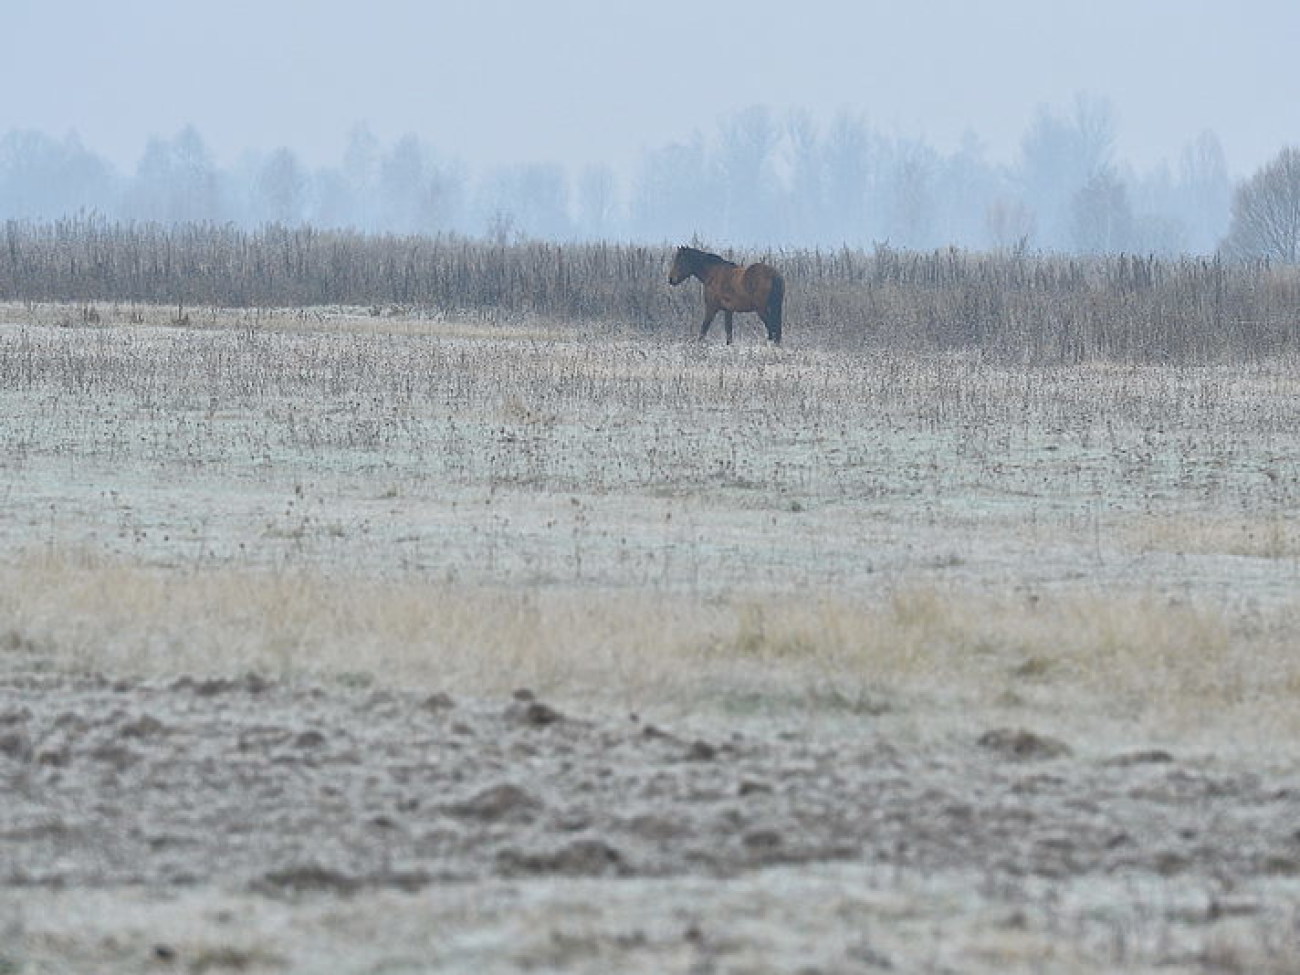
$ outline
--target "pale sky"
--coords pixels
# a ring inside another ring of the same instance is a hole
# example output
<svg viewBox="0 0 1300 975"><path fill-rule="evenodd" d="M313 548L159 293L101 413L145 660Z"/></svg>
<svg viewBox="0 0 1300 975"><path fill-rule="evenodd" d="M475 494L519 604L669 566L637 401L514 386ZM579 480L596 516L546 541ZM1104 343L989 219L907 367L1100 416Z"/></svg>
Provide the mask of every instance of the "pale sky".
<svg viewBox="0 0 1300 975"><path fill-rule="evenodd" d="M411 132L445 155L478 166L512 162L609 163L625 171L647 150L713 130L720 116L756 104L809 110L822 121L846 109L881 130L952 149L969 129L982 139L991 158L1010 162L1039 105L1066 112L1078 92L1111 100L1117 121L1119 158L1142 168L1164 159L1175 165L1183 146L1208 128L1220 136L1233 176L1247 175L1287 144L1300 144L1300 3L1295 0L864 0L726 0L623 2L613 0L0 0L0 131L31 127L59 137L74 130L86 145L130 172L150 136L169 137L193 123L221 163L233 161L244 151L291 147L312 165L340 161L350 129L362 121L385 143Z"/></svg>

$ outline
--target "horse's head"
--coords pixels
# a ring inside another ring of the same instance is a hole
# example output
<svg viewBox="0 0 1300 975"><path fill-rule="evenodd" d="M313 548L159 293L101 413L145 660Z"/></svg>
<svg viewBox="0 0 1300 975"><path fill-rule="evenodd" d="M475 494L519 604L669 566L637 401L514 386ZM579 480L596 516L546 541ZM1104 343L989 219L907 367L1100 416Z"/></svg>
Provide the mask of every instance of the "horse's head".
<svg viewBox="0 0 1300 975"><path fill-rule="evenodd" d="M679 247L669 272L668 279L670 285L676 286L686 280L695 271L695 263L692 258L693 251L687 247Z"/></svg>

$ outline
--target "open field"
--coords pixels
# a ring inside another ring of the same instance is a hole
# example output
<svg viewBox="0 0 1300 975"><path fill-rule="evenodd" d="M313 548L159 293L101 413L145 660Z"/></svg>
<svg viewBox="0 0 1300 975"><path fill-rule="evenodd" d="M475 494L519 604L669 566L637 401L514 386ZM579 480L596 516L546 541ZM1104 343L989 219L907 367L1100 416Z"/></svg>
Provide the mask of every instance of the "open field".
<svg viewBox="0 0 1300 975"><path fill-rule="evenodd" d="M810 342L769 350L746 319L736 347L687 344L642 331L325 309L290 312L188 310L102 305L0 307L0 785L0 972L271 971L1081 971L1291 972L1300 964L1300 364L1286 357L1214 365L1014 365L999 355Z"/></svg>

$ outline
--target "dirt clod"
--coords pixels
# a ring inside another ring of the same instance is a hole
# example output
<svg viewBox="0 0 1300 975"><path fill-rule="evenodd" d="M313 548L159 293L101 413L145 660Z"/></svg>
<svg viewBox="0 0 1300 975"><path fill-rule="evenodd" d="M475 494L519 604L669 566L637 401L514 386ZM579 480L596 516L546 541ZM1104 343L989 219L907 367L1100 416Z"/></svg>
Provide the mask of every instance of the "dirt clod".
<svg viewBox="0 0 1300 975"><path fill-rule="evenodd" d="M326 741L325 735L319 731L315 730L307 730L296 735L293 740L293 744L296 748L303 749L316 749L322 747Z"/></svg>
<svg viewBox="0 0 1300 975"><path fill-rule="evenodd" d="M556 874L566 876L593 876L616 875L630 872L621 853L611 845L599 839L580 839L551 851L541 852L522 852L511 849L504 850L498 857L499 867L504 874Z"/></svg>
<svg viewBox="0 0 1300 975"><path fill-rule="evenodd" d="M446 806L447 812L456 817L491 822L507 820L516 821L527 821L543 806L542 802L532 794L513 784L505 783L486 788L466 800Z"/></svg>
<svg viewBox="0 0 1300 975"><path fill-rule="evenodd" d="M1172 754L1162 749L1151 749L1119 754L1104 761L1105 765L1117 767L1126 767L1138 765L1159 764L1165 764L1174 762Z"/></svg>
<svg viewBox="0 0 1300 975"><path fill-rule="evenodd" d="M686 754L687 761L696 761L703 762L712 761L717 758L718 754L717 747L703 740L696 740L689 747Z"/></svg>
<svg viewBox="0 0 1300 975"><path fill-rule="evenodd" d="M433 693L426 697L422 703L422 707L426 710L433 712L439 712L453 709L455 706L455 702L451 695L445 692L440 691Z"/></svg>
<svg viewBox="0 0 1300 975"><path fill-rule="evenodd" d="M11 730L0 733L0 755L21 762L30 762L33 752L32 743L29 736L21 730Z"/></svg>
<svg viewBox="0 0 1300 975"><path fill-rule="evenodd" d="M1004 728L989 731L980 736L977 741L980 746L1004 758L1019 761L1044 760L1065 757L1072 754L1070 747L1060 740L1023 729L1010 729Z"/></svg>
<svg viewBox="0 0 1300 975"><path fill-rule="evenodd" d="M539 701L528 699L516 701L507 708L506 717L510 722L519 725L531 727L543 727L555 724L564 720L563 716L560 712L548 705Z"/></svg>

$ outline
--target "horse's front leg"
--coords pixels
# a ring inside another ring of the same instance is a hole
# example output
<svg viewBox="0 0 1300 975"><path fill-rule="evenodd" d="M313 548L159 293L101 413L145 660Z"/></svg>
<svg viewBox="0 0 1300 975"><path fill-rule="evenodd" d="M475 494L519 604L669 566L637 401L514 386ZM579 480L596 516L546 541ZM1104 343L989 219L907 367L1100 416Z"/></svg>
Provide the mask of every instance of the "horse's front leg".
<svg viewBox="0 0 1300 975"><path fill-rule="evenodd" d="M724 323L726 339L726 345L732 344L733 334L733 311L727 309L724 313Z"/></svg>
<svg viewBox="0 0 1300 975"><path fill-rule="evenodd" d="M720 307L713 305L706 305L706 311L699 335L699 340L703 341Z"/></svg>

